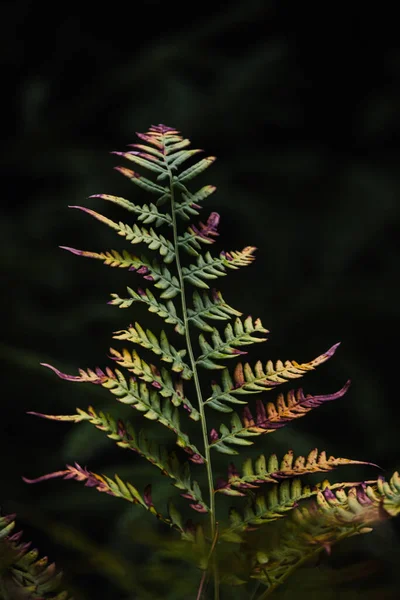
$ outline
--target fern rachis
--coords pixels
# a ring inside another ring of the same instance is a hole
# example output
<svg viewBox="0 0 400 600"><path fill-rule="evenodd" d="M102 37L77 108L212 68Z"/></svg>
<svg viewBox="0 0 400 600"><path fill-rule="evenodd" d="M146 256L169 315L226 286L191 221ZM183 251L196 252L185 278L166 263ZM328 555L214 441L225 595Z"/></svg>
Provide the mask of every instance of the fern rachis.
<svg viewBox="0 0 400 600"><path fill-rule="evenodd" d="M211 288L219 278L253 262L255 247L212 253L209 249L218 238L219 214L214 212L200 223L189 223L200 214L201 205L216 189L207 185L195 192L189 190L190 181L214 162L213 155L190 164L200 150L189 150L190 142L171 127L153 125L146 134L137 134L142 143L132 145L135 150L114 153L150 173L145 176L125 167L115 168L137 186L152 195L153 201L143 206L110 194L96 194L90 198L107 200L138 219L134 224L113 221L91 209L73 206L111 228L129 243L144 246L144 251L152 255L113 250L97 252L61 246L76 255L101 260L105 265L131 270L140 287L127 286L128 298L113 293L110 305L132 310L141 302L163 324L158 334L134 321L114 334L114 339L124 343L123 348L109 350L113 367L79 370L79 375L68 375L47 364L63 380L96 384L108 389L116 400L132 407L135 424L115 419L91 406L72 415L38 415L57 421L86 422L103 432L120 447L135 452L166 476L188 502L188 515L196 516L196 525L169 503L167 512L153 504L150 485L141 492L129 482L97 474L77 464L30 481L41 481L57 477L78 480L100 491L139 505L178 532L184 542L193 547L192 558L202 572L196 598L205 598L207 577L213 574L215 600L219 599L220 585L243 585L255 578L264 586L258 599L267 597L303 560L287 560L288 554L305 558L342 538L364 532L384 514L393 516L400 512L400 479L395 473L388 483L382 478L367 482L321 483L311 486L303 482L304 475L327 472L341 465L372 464L345 458L336 458L314 448L307 456L295 458L291 449L279 460L275 454L265 452L264 436L319 406L343 396L350 383L334 394L311 396L293 388L269 401L252 395L275 394L275 388L301 377L333 356L338 344L306 364L293 361L242 362L246 346L266 341L267 331L259 318L254 319L226 303L220 291ZM240 470L231 462L226 479L216 475L213 466L214 451L235 456L240 448L258 442L263 450L257 459L246 458ZM152 442L140 431L143 417L172 431L186 458ZM232 508L227 519L216 513L216 500L224 495L244 497L247 503L242 511ZM269 545L263 530L278 521L282 529L278 544ZM195 477L201 468L206 472L207 489L202 489ZM198 439L185 431L189 420L198 427ZM246 559L232 563L239 543ZM212 411L229 416L214 428L215 415ZM210 383L202 375L210 369L214 375ZM259 539L248 535L254 529L260 532ZM235 563L236 573L225 567Z"/></svg>

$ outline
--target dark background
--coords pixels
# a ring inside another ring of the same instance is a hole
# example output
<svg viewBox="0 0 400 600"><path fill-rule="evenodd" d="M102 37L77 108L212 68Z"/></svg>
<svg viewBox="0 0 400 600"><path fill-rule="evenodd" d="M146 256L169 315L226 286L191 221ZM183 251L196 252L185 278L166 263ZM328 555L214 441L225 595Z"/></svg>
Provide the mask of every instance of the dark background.
<svg viewBox="0 0 400 600"><path fill-rule="evenodd" d="M0 244L3 290L1 357L2 373L2 513L17 511L24 533L63 568L76 600L193 597L185 590L171 592L177 579L155 554L150 555L139 531L151 522L141 511L73 483L55 481L31 488L21 481L21 475L35 477L75 460L99 472L118 473L141 486L154 476L147 466L118 450L95 429L41 421L25 414L27 410L63 414L88 405L116 410L105 390L63 383L38 363L47 362L73 374L80 367L106 365L112 331L126 326L131 316L106 304L112 291L124 295L127 273L69 255L57 247L63 245L98 251L117 246L111 231L67 205L82 204L110 215L102 200L86 200L88 195L101 192L124 196L138 203L150 200L112 169L121 162L109 153L136 141L134 131L146 131L151 124L163 123L178 128L197 147L219 157L215 165L193 184L217 184L218 192L205 204L204 215L215 209L221 214L219 249L239 249L246 245L258 246L257 261L251 268L234 272L219 283L226 301L244 312L260 317L271 332L269 344L256 357L307 362L339 341L343 342L335 357L302 382L307 393L334 393L350 377L353 384L345 397L259 443L265 453L293 447L299 454L317 445L332 454L377 462L388 475L399 466L397 369L399 312L398 285L400 194L400 50L394 12L384 2L378 12L361 5L257 1L180 5L153 1L137 4L48 8L26 0L5 5L3 16L2 214ZM358 597L359 589L370 598L392 598L393 567L399 556L399 525L385 525L370 536L334 550L335 556L318 568L330 585L348 551L355 561L372 560L378 574L367 591L358 579L350 591L342 585L334 598ZM161 590L138 593L138 576L145 571L164 578ZM376 477L374 469L340 471L342 478ZM162 481L155 497L163 504L174 489Z"/></svg>

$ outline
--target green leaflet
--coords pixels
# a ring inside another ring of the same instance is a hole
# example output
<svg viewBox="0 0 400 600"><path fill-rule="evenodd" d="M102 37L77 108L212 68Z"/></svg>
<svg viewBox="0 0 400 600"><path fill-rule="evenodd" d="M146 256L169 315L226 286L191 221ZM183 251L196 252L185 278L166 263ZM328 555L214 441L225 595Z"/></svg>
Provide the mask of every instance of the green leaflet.
<svg viewBox="0 0 400 600"><path fill-rule="evenodd" d="M161 332L159 340L148 328L145 332L137 322L134 327L133 325L126 330L115 332L114 339L122 340L126 340L139 345L151 351L160 356L161 360L172 364L171 369L176 372L182 373L183 379L190 379L192 376L192 372L189 366L182 360L186 353L186 349L177 350L170 344L164 331Z"/></svg>
<svg viewBox="0 0 400 600"><path fill-rule="evenodd" d="M138 220L146 224L154 223L156 227L158 227L164 224L171 225L171 217L169 213L161 213L156 206L152 203L139 206L124 198L106 194L94 194L88 198L100 198L118 205L127 210L136 214Z"/></svg>
<svg viewBox="0 0 400 600"><path fill-rule="evenodd" d="M168 188L161 186L149 179L139 175L138 173L124 167L115 167L116 170L126 177L132 182L146 191L159 196L158 205L160 198L166 199L170 197L170 192Z"/></svg>
<svg viewBox="0 0 400 600"><path fill-rule="evenodd" d="M15 515L0 516L0 549L1 561L0 582L1 596L7 598L40 598L44 600L72 600L67 591L58 591L63 573L56 571L55 563L49 563L48 558L44 557L39 558L39 553L36 549L28 550L31 544L21 541L22 532L14 533L15 523Z"/></svg>
<svg viewBox="0 0 400 600"><path fill-rule="evenodd" d="M155 365L148 364L138 355L136 351L130 352L124 349L120 352L110 347L111 357L119 364L117 365L124 367L140 379L152 385L162 397L170 398L173 405L178 406L183 405L193 420L197 421L200 417L199 413L197 410L185 396L183 390L183 381L175 377L175 382L172 378L168 370L162 367L160 372Z"/></svg>
<svg viewBox="0 0 400 600"><path fill-rule="evenodd" d="M175 179L181 183L184 183L192 179L203 172L207 168L217 159L213 156L209 156L209 157L202 159L195 164L191 166L180 174L180 175Z"/></svg>
<svg viewBox="0 0 400 600"><path fill-rule="evenodd" d="M199 255L195 264L191 264L187 267L182 267L183 279L196 287L206 289L210 289L205 280L211 280L226 275L226 268L237 269L240 267L250 265L254 258L253 253L256 248L248 246L241 251L221 252L218 258L213 258L208 251L204 255Z"/></svg>
<svg viewBox="0 0 400 600"><path fill-rule="evenodd" d="M186 221L199 214L198 209L201 208L198 203L204 200L213 193L215 192L216 188L215 186L209 185L203 187L193 195L182 183L175 186L181 191L181 201L176 202L175 207L176 214Z"/></svg>
<svg viewBox="0 0 400 600"><path fill-rule="evenodd" d="M116 294L111 294L113 300L109 302L109 304L119 306L119 308L129 308L133 303L138 301L147 304L149 312L155 313L163 319L167 323L175 325L175 330L183 336L185 333L185 328L182 319L177 314L175 306L171 300L167 300L165 304L159 302L150 289L142 290L140 287L136 293L132 288L128 287L129 298L121 298Z"/></svg>
<svg viewBox="0 0 400 600"><path fill-rule="evenodd" d="M260 319L252 320L251 315L242 322L238 316L235 320L232 328L232 324L227 324L224 330L224 341L217 329L213 328L211 339L211 343L207 340L203 333L199 335L199 344L203 353L197 359L197 364L206 369L220 369L225 367L213 361L221 359L233 358L244 353L236 348L240 346L266 341L266 338L257 337L251 334L258 333L269 333L263 326Z"/></svg>
<svg viewBox="0 0 400 600"><path fill-rule="evenodd" d="M196 289L193 294L193 308L188 308L189 323L191 323L200 329L207 332L213 332L215 328L208 324L205 319L220 320L225 320L230 319L234 316L242 316L242 313L228 305L224 300L221 293L215 290L212 291L212 298L205 290L200 294Z"/></svg>
<svg viewBox="0 0 400 600"><path fill-rule="evenodd" d="M125 237L127 241L131 242L133 244L145 243L150 250L158 250L165 263L170 264L175 258L175 249L171 242L162 235L157 234L152 228L148 230L135 224L132 227L122 222L117 223L90 209L78 206L72 206L69 208L76 208L89 214L113 229L121 236Z"/></svg>
<svg viewBox="0 0 400 600"><path fill-rule="evenodd" d="M151 262L144 257L138 257L129 253L125 250L121 253L115 250L113 250L102 253L80 250L64 246L59 247L76 255L95 259L103 261L105 265L113 267L123 268L127 268L131 271L135 271L145 279L154 283L155 287L164 290L160 295L160 299L169 299L173 298L181 292L179 282L176 276L172 275L165 265L160 266L155 259Z"/></svg>

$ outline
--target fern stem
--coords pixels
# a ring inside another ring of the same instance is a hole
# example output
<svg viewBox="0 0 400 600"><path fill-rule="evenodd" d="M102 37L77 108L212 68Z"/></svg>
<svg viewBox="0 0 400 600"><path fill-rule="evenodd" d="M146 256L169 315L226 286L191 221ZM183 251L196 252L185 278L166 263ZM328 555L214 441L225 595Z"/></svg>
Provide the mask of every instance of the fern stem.
<svg viewBox="0 0 400 600"><path fill-rule="evenodd" d="M189 329L189 323L184 282L178 246L178 236L175 207L174 193L173 176L166 161L165 160L169 173L169 180L171 199L172 227L173 227L173 242L175 249L175 255L176 265L181 292L182 315L184 324L186 343L198 400L204 447L204 452L209 492L209 505L211 538L215 544L216 538L215 495L214 491L210 449L206 419L205 415L204 404L196 362L192 346ZM219 600L219 581L217 564L214 553L212 560L214 579L214 600Z"/></svg>

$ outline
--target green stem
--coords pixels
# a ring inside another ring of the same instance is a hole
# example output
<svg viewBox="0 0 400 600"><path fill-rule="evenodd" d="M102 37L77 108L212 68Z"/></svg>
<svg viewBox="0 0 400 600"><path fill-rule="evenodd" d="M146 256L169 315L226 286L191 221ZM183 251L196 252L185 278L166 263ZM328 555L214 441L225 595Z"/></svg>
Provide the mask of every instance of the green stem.
<svg viewBox="0 0 400 600"><path fill-rule="evenodd" d="M186 343L192 371L193 371L193 378L199 403L199 409L203 438L205 462L207 474L209 493L209 506L211 538L214 541L216 534L215 498L210 448L203 399L195 357L193 351L189 330L189 322L187 310L184 282L178 247L178 237L174 196L173 175L166 163L169 173L169 179L171 198L171 206L173 233L173 242L175 249L176 265L181 292L182 313L185 331ZM217 564L214 553L212 561L214 578L214 600L219 600L219 581Z"/></svg>

